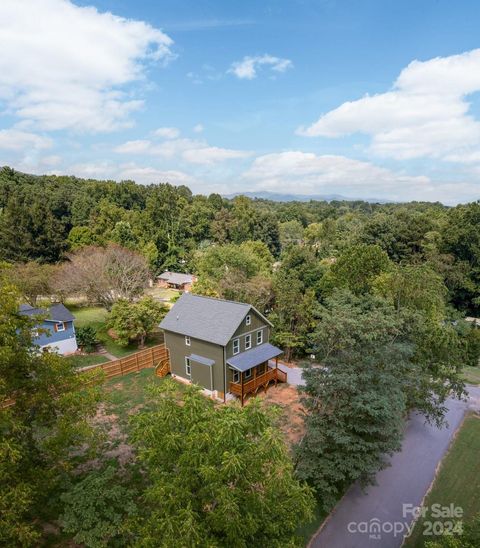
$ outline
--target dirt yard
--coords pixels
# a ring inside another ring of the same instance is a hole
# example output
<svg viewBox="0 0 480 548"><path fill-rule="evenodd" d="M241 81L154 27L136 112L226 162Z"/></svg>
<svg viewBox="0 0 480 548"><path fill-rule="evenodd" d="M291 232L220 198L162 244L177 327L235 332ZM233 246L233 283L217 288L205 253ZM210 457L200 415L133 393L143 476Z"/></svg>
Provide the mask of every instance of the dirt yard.
<svg viewBox="0 0 480 548"><path fill-rule="evenodd" d="M300 441L304 434L304 425L303 423L304 409L300 402L300 398L299 393L296 387L286 384L278 384L277 387L270 386L266 394L263 392L258 393L258 397L263 400L266 404L278 406L282 412L279 422L279 426L285 435L287 440L290 445L294 445Z"/></svg>

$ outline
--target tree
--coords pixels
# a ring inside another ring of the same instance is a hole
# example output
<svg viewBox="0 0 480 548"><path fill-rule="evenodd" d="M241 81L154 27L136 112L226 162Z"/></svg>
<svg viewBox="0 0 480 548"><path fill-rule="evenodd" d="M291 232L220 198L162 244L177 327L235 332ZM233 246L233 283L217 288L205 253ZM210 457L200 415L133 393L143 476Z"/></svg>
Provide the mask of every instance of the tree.
<svg viewBox="0 0 480 548"><path fill-rule="evenodd" d="M304 229L302 225L299 221L295 220L291 220L279 224L280 241L282 248L284 248L292 244L297 244L301 241L303 237Z"/></svg>
<svg viewBox="0 0 480 548"><path fill-rule="evenodd" d="M195 261L199 280L195 285L195 292L202 294L214 294L218 296L231 299L245 295L255 294L255 288L249 283L256 277L261 277L265 280L269 279L273 263L273 257L265 244L261 242L246 241L240 244L213 245L197 253Z"/></svg>
<svg viewBox="0 0 480 548"><path fill-rule="evenodd" d="M75 332L78 345L82 350L88 353L94 351L97 344L98 344L97 335L95 328L91 325L86 325L84 326L80 326L76 328Z"/></svg>
<svg viewBox="0 0 480 548"><path fill-rule="evenodd" d="M150 393L154 403L151 410L142 412L133 417L133 439L148 484L144 494L144 518L137 522L136 530L140 545L169 547L178 544L179 538L184 546L296 546L295 533L299 525L311 517L313 499L310 490L294 477L292 464L283 438L274 426L272 417L262 410L257 400L242 408L238 405L218 406L200 394L198 388L189 386L180 394L174 382L168 380L159 386L152 387Z"/></svg>
<svg viewBox="0 0 480 548"><path fill-rule="evenodd" d="M12 197L7 203L0 215L0 258L6 260L24 262L35 260L44 263L50 263L58 261L66 248L64 224L56 218L48 207L43 197L35 195L28 200L24 198Z"/></svg>
<svg viewBox="0 0 480 548"><path fill-rule="evenodd" d="M348 289L357 295L370 291L376 278L381 274L388 271L392 265L386 253L377 245L358 244L350 247L345 250L332 265L330 271L327 272L322 281L323 288L328 292L335 288L344 288Z"/></svg>
<svg viewBox="0 0 480 548"><path fill-rule="evenodd" d="M95 245L97 243L96 238L91 229L87 226L74 226L69 232L67 240L70 250L73 251L83 247Z"/></svg>
<svg viewBox="0 0 480 548"><path fill-rule="evenodd" d="M47 298L51 292L51 280L54 273L54 269L51 265L39 263L33 261L26 263L20 263L16 264L7 271L12 282L20 292L23 300L32 306L36 307L38 298L42 296Z"/></svg>
<svg viewBox="0 0 480 548"><path fill-rule="evenodd" d="M138 513L134 498L136 493L131 489L125 486L121 476L110 464L104 470L96 471L91 471L60 497L63 504L63 512L60 518L60 523L64 531L73 535L73 540L77 543L90 548L98 548L110 546L116 542L125 545L126 540L124 536L126 532L124 522Z"/></svg>
<svg viewBox="0 0 480 548"><path fill-rule="evenodd" d="M403 324L394 309L368 297L356 298L350 292L336 294L327 301L327 306L320 309L320 321L310 337L311 349L323 366L304 369L305 384L303 402L308 413L305 421L306 433L297 450L297 472L300 478L308 480L315 489L325 509L329 510L350 484L358 480L365 484L371 482L376 472L386 466L387 456L400 448L403 430L403 419L406 409L406 398L399 378L408 370L413 350L401 337Z"/></svg>
<svg viewBox="0 0 480 548"><path fill-rule="evenodd" d="M310 338L311 350L323 367L310 367L303 373L306 381L304 404L307 410L306 434L298 450L298 472L301 478L310 480L328 507L353 481L370 482L377 470L385 466L385 456L399 449L405 414L414 409L439 426L444 423L446 410L445 400L452 395L458 398L463 396L463 385L460 376L464 355L462 343L453 328L432 320L420 312L406 309L398 310L389 302L369 294L357 296L347 291L335 291L318 310L318 323Z"/></svg>
<svg viewBox="0 0 480 548"><path fill-rule="evenodd" d="M445 315L445 300L447 293L447 289L440 275L436 273L426 264L417 265L396 266L389 271L380 274L372 284L375 291L392 302L398 310L404 307L422 311L434 320L443 320Z"/></svg>
<svg viewBox="0 0 480 548"><path fill-rule="evenodd" d="M37 544L39 536L38 525L41 521L42 510L56 495L56 491L75 464L79 464L92 453L84 451L92 440L93 431L89 421L95 413L100 394L96 382L98 371L77 375L72 364L64 358L53 353L36 353L31 351L32 343L31 331L35 325L30 318L18 314L19 294L3 277L0 281L0 402L11 400L15 404L10 406L0 405L0 427L2 434L0 438L0 545L27 546ZM94 383L86 385L89 380Z"/></svg>
<svg viewBox="0 0 480 548"><path fill-rule="evenodd" d="M167 311L165 306L155 301L150 297L145 297L137 302L132 303L125 300L119 300L113 306L108 319L108 326L114 330L120 345L125 346L132 340L138 340L138 344L139 348L143 348L147 336L160 322L165 315Z"/></svg>
<svg viewBox="0 0 480 548"><path fill-rule="evenodd" d="M142 293L148 282L149 272L145 258L136 252L110 243L106 248L91 246L80 249L69 255L69 261L62 265L55 279L55 285L59 291L68 294L84 294L91 303L98 303L110 309L115 301L122 299L130 301Z"/></svg>

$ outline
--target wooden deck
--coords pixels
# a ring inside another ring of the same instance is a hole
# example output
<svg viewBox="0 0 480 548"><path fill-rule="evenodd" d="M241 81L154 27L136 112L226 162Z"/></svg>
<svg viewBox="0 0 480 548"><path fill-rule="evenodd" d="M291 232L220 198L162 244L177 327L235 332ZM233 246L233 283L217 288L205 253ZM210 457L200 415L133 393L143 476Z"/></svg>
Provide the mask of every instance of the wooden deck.
<svg viewBox="0 0 480 548"><path fill-rule="evenodd" d="M260 389L264 389L266 393L268 387L271 382L275 382L275 386L279 382L287 382L287 374L279 369L268 367L266 372L259 375L254 374L254 377L249 380L245 381L242 373L242 378L240 383L230 382L230 392L235 395L240 397L243 405L244 399L248 394L256 394Z"/></svg>

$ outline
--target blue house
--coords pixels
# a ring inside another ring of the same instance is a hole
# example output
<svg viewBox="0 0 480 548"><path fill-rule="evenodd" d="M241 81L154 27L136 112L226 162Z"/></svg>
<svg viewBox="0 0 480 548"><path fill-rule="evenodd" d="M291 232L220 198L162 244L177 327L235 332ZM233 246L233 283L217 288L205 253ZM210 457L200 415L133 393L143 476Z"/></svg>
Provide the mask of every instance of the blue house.
<svg viewBox="0 0 480 548"><path fill-rule="evenodd" d="M71 313L64 305L59 303L53 305L47 309L35 308L26 304L21 304L19 314L34 317L38 316L39 320L34 335L34 343L42 349L49 349L63 355L74 353L78 349L75 332L74 323L75 318Z"/></svg>

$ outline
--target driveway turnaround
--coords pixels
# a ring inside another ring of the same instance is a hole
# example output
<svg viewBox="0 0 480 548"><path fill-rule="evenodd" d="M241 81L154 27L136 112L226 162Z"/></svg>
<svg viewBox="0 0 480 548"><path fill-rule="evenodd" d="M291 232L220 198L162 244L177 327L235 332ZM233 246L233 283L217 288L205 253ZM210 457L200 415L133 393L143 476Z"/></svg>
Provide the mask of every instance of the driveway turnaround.
<svg viewBox="0 0 480 548"><path fill-rule="evenodd" d="M425 423L423 417L415 414L410 419L407 426L401 452L394 454L390 461L391 466L377 474L377 485L369 486L364 493L358 485L354 485L336 507L324 527L312 540L310 546L316 548L395 548L401 546L404 535L412 524L412 508L420 505L435 475L436 468L446 451L455 432L460 424L467 409L480 409L480 387L469 387L469 402L450 399L447 404L448 412L446 416L449 426L440 429Z"/></svg>

